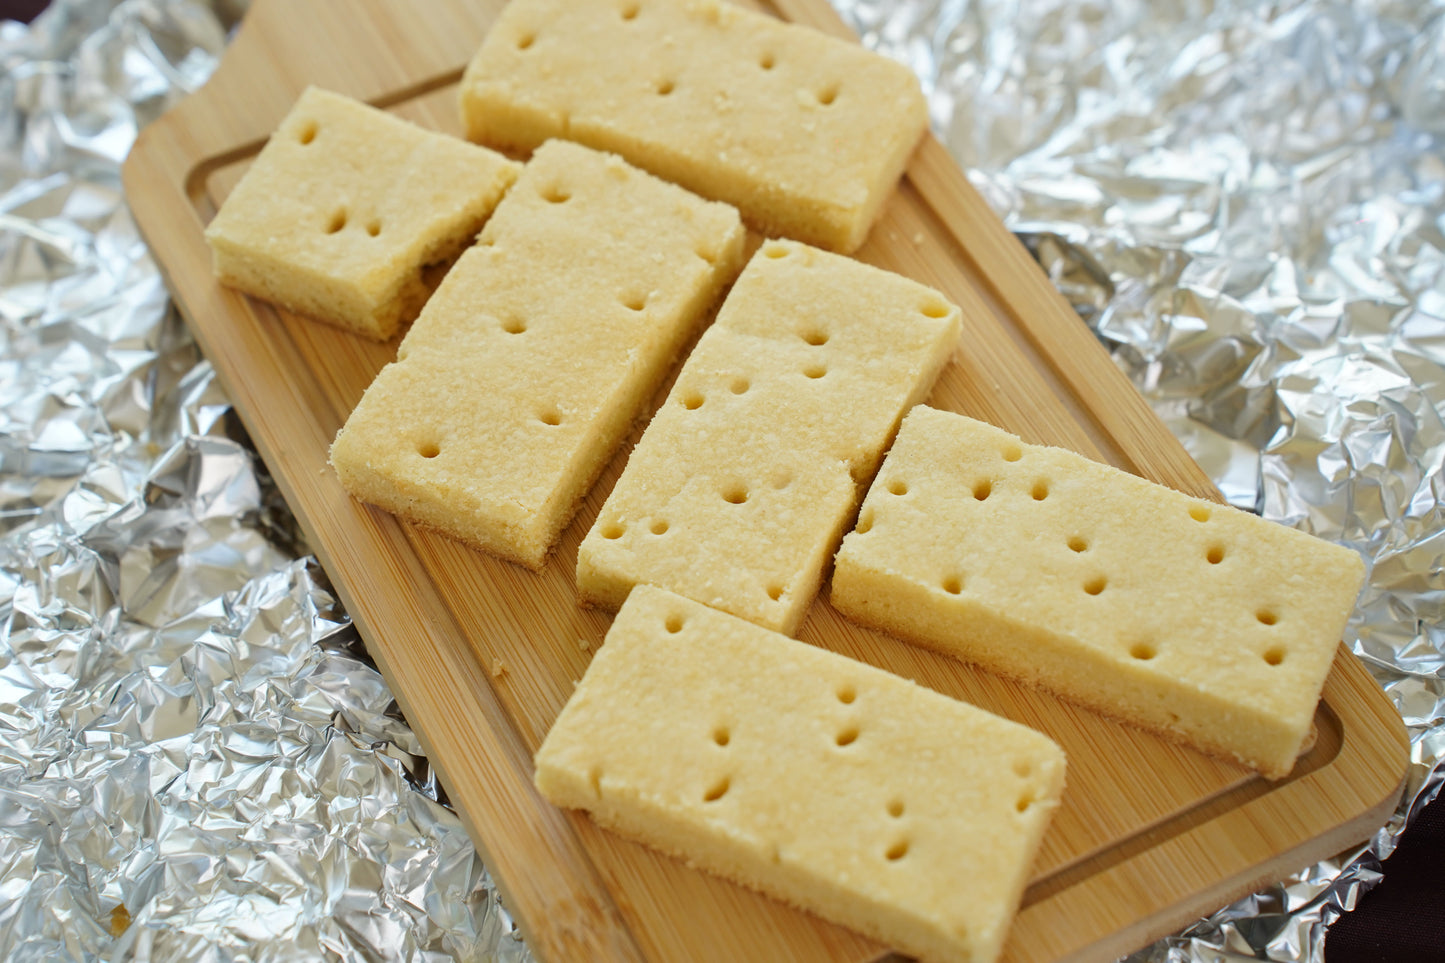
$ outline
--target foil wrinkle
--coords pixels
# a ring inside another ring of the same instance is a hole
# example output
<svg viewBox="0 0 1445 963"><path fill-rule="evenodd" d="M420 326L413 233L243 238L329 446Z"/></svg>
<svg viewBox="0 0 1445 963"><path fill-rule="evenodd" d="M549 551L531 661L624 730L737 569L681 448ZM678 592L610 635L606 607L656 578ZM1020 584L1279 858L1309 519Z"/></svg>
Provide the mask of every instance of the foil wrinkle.
<svg viewBox="0 0 1445 963"><path fill-rule="evenodd" d="M929 94L934 129L1159 414L1232 504L1349 547L1365 559L1369 576L1345 639L1386 690L1408 726L1413 755L1405 792L1391 820L1368 844L1308 868L1128 958L1136 963L1239 960L1322 961L1326 926L1372 886L1403 828L1445 781L1445 473L1445 5L1435 0L1236 2L1232 0L942 0L938 2L859 0L837 5L865 43L914 67Z"/></svg>
<svg viewBox="0 0 1445 963"><path fill-rule="evenodd" d="M0 747L0 944L12 960L530 960L476 853L207 365L177 317L120 194L119 167L139 129L210 75L241 3L182 0L59 0L31 26L0 23ZM1322 961L1325 927L1375 883L1405 824L1445 783L1445 473L1445 2L1201 0L833 0L867 44L912 66L928 93L934 130L1231 503L1355 549L1370 576L1346 639L1403 713L1413 756L1402 804L1368 843L1307 868L1127 958L1138 963L1235 960Z"/></svg>
<svg viewBox="0 0 1445 963"><path fill-rule="evenodd" d="M208 366L177 316L122 197L118 168L140 128L208 77L226 43L225 9L182 0L58 1L30 26L0 26L0 562L0 953L9 961L180 959L203 961L529 959L469 838L444 800L420 747L333 595Z"/></svg>

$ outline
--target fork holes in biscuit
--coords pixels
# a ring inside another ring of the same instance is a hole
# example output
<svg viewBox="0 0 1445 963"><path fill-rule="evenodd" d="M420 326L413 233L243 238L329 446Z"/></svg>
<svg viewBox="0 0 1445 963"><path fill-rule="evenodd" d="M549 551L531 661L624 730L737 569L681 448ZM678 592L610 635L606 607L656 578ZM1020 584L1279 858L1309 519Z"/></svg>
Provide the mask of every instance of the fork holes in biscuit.
<svg viewBox="0 0 1445 963"><path fill-rule="evenodd" d="M667 520L663 519L655 519L650 526L650 531L655 535L663 535L668 531L670 526Z"/></svg>
<svg viewBox="0 0 1445 963"><path fill-rule="evenodd" d="M1083 587L1086 593L1093 596L1097 596L1103 592L1107 584L1107 579L1103 576L1098 576L1087 581Z"/></svg>
<svg viewBox="0 0 1445 963"><path fill-rule="evenodd" d="M1033 797L1031 793L1025 793L1019 796L1015 804L1016 812L1021 814L1027 811L1034 801Z"/></svg>
<svg viewBox="0 0 1445 963"><path fill-rule="evenodd" d="M744 377L739 377L732 380L730 387L731 392L738 395L746 393L750 387L750 380Z"/></svg>
<svg viewBox="0 0 1445 963"><path fill-rule="evenodd" d="M957 595L961 593L963 585L963 580L961 576L954 574L945 577L942 581L941 586L947 594Z"/></svg>
<svg viewBox="0 0 1445 963"><path fill-rule="evenodd" d="M704 401L703 396L695 391L682 395L681 401L682 405L688 410L695 410L701 407Z"/></svg>
<svg viewBox="0 0 1445 963"><path fill-rule="evenodd" d="M344 228L347 222L347 214L345 208L340 208L333 213L325 229L327 234L335 234Z"/></svg>
<svg viewBox="0 0 1445 963"><path fill-rule="evenodd" d="M703 797L704 802L714 802L720 799L728 792L730 785L730 781L728 777L723 777L708 788Z"/></svg>
<svg viewBox="0 0 1445 963"><path fill-rule="evenodd" d="M835 738L835 744L840 747L845 747L854 743L857 739L859 735L859 729L855 726L848 726L838 732Z"/></svg>
<svg viewBox="0 0 1445 963"><path fill-rule="evenodd" d="M806 343L813 346L820 346L826 344L829 338L827 333L817 329L810 329L804 332L800 335Z"/></svg>
<svg viewBox="0 0 1445 963"><path fill-rule="evenodd" d="M887 487L889 492L896 496L902 496L907 494L909 490L907 483L901 479L894 479L889 482Z"/></svg>
<svg viewBox="0 0 1445 963"><path fill-rule="evenodd" d="M990 480L983 480L974 484L972 491L973 497L977 500L981 501L985 500L990 496L992 489L992 484Z"/></svg>
<svg viewBox="0 0 1445 963"><path fill-rule="evenodd" d="M788 248L782 244L772 243L764 246L763 252L766 257L770 259L782 259L787 257L789 253Z"/></svg>
<svg viewBox="0 0 1445 963"><path fill-rule="evenodd" d="M1032 765L1028 760L1020 759L1014 761L1012 768L1015 775L1020 778L1026 778L1032 773Z"/></svg>
<svg viewBox="0 0 1445 963"><path fill-rule="evenodd" d="M748 491L744 486L738 485L731 485L723 489L722 496L725 501L731 504L744 504L748 499L749 495Z"/></svg>
<svg viewBox="0 0 1445 963"><path fill-rule="evenodd" d="M855 530L860 534L865 534L870 531L873 525L873 511L871 507L864 509L860 516Z"/></svg>
<svg viewBox="0 0 1445 963"><path fill-rule="evenodd" d="M1157 655L1157 651L1152 644L1144 642L1136 642L1129 650L1131 657L1137 660L1145 661L1152 660Z"/></svg>
<svg viewBox="0 0 1445 963"><path fill-rule="evenodd" d="M662 80L657 84L656 89L657 94L661 96L666 96L671 94L675 88L675 83L671 80Z"/></svg>
<svg viewBox="0 0 1445 963"><path fill-rule="evenodd" d="M774 489L779 490L787 488L793 481L793 477L791 473L786 471L779 471L772 477L772 485Z"/></svg>
<svg viewBox="0 0 1445 963"><path fill-rule="evenodd" d="M899 799L894 799L887 802L886 810L889 816L893 818L901 818L904 813L905 809L903 801Z"/></svg>
<svg viewBox="0 0 1445 963"><path fill-rule="evenodd" d="M366 231L369 236L376 237L381 233L381 222L376 219L371 219L366 226Z"/></svg>
<svg viewBox="0 0 1445 963"><path fill-rule="evenodd" d="M570 192L559 186L553 185L544 189L541 195L545 201L554 204L559 204L567 202L571 197Z"/></svg>
<svg viewBox="0 0 1445 963"><path fill-rule="evenodd" d="M604 524L599 531L603 539L614 540L619 538L625 533L625 526L616 522L610 522Z"/></svg>
<svg viewBox="0 0 1445 963"><path fill-rule="evenodd" d="M526 322L519 318L508 318L502 322L502 328L506 333L513 334L519 334L525 332L527 328Z"/></svg>
<svg viewBox="0 0 1445 963"><path fill-rule="evenodd" d="M831 106L836 100L840 91L836 84L830 84L817 92L817 99L819 103L824 106Z"/></svg>
<svg viewBox="0 0 1445 963"><path fill-rule="evenodd" d="M1207 522L1211 516L1211 512L1208 507L1201 505L1196 505L1189 508L1189 514L1192 519L1198 522Z"/></svg>
<svg viewBox="0 0 1445 963"><path fill-rule="evenodd" d="M852 704L856 698L856 688L850 683L844 683L838 687L835 694L839 702L845 704Z"/></svg>
<svg viewBox="0 0 1445 963"><path fill-rule="evenodd" d="M311 144L315 139L319 131L319 125L314 121L306 121L299 129L297 138L300 144L305 145Z"/></svg>
<svg viewBox="0 0 1445 963"><path fill-rule="evenodd" d="M827 371L826 367L822 365L811 365L803 369L803 373L807 378L816 380L822 378L826 375Z"/></svg>
<svg viewBox="0 0 1445 963"><path fill-rule="evenodd" d="M1224 548L1219 545L1213 545L1208 548L1206 555L1207 561L1211 564L1218 564L1222 562L1225 556Z"/></svg>
<svg viewBox="0 0 1445 963"><path fill-rule="evenodd" d="M909 849L909 844L907 840L899 840L891 845L885 852L885 857L888 861L895 862L902 859L907 853Z"/></svg>
<svg viewBox="0 0 1445 963"><path fill-rule="evenodd" d="M1045 481L1041 480L1035 482L1031 489L1031 495L1034 500L1039 501L1045 500L1048 496L1049 492L1049 484Z"/></svg>
<svg viewBox="0 0 1445 963"><path fill-rule="evenodd" d="M435 458L441 453L438 445L432 442L427 442L419 445L417 450L419 455L424 458L429 459Z"/></svg>
<svg viewBox="0 0 1445 963"><path fill-rule="evenodd" d="M1087 550L1089 546L1087 540L1079 536L1073 536L1068 541L1068 546L1070 550L1076 553L1081 553Z"/></svg>
<svg viewBox="0 0 1445 963"><path fill-rule="evenodd" d="M551 426L558 426L561 422L561 414L555 409L546 409L539 413L538 418L544 425Z"/></svg>
<svg viewBox="0 0 1445 963"><path fill-rule="evenodd" d="M784 591L784 586L779 583L772 583L766 588L766 593L772 601L777 601L781 599Z"/></svg>
<svg viewBox="0 0 1445 963"><path fill-rule="evenodd" d="M940 319L946 317L949 312L947 305L937 301L930 301L922 306L920 310L924 316L935 319ZM1010 462L1016 458L1009 458Z"/></svg>
<svg viewBox="0 0 1445 963"><path fill-rule="evenodd" d="M770 52L765 52L760 55L758 62L761 69L766 70L772 70L775 65L775 56Z"/></svg>
<svg viewBox="0 0 1445 963"><path fill-rule="evenodd" d="M664 626L667 632L671 634L676 634L681 631L684 621L680 615L674 614L668 616L664 622Z"/></svg>
<svg viewBox="0 0 1445 963"><path fill-rule="evenodd" d="M1280 665L1284 660L1285 654L1283 648L1277 647L1273 647L1265 652L1263 657L1267 664L1274 666Z"/></svg>
<svg viewBox="0 0 1445 963"><path fill-rule="evenodd" d="M714 743L721 747L725 747L729 745L730 741L730 730L725 726L718 726L713 731L712 736Z"/></svg>
<svg viewBox="0 0 1445 963"><path fill-rule="evenodd" d="M632 294L623 297L622 304L631 311L642 311L646 304L646 300L645 296Z"/></svg>
<svg viewBox="0 0 1445 963"><path fill-rule="evenodd" d="M1278 617L1277 613L1270 609L1265 608L1257 611L1256 614L1257 621L1266 626L1272 626L1278 623Z"/></svg>
<svg viewBox="0 0 1445 963"><path fill-rule="evenodd" d="M640 9L639 4L632 2L622 4L622 6L619 12L622 19L626 21L630 21L636 18Z"/></svg>
<svg viewBox="0 0 1445 963"><path fill-rule="evenodd" d="M518 50L528 50L534 43L536 38L533 33L527 32L517 36L516 46Z"/></svg>
<svg viewBox="0 0 1445 963"><path fill-rule="evenodd" d="M1016 445L1008 445L1003 449L1002 454L1003 459L1008 462L1016 462L1020 460L1022 456L1022 451L1020 447Z"/></svg>

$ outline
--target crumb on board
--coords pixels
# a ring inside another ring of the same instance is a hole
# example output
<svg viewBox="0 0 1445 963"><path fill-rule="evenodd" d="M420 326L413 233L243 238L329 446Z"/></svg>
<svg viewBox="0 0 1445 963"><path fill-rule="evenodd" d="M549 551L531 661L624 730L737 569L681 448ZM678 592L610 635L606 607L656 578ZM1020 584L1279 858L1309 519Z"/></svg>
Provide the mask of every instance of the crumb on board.
<svg viewBox="0 0 1445 963"><path fill-rule="evenodd" d="M491 668L491 675L495 678L499 678L506 673L507 667L503 661L499 658L493 658Z"/></svg>

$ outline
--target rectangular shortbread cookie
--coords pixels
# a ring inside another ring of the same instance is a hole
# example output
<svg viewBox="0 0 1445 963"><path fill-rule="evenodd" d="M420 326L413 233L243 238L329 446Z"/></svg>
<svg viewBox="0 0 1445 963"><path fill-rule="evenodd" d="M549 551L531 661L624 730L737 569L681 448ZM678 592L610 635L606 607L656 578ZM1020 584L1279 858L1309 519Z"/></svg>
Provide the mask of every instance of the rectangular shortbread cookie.
<svg viewBox="0 0 1445 963"><path fill-rule="evenodd" d="M661 590L639 585L626 602L584 677L536 755L536 783L543 794L557 805L586 809L604 826L930 961L992 961L998 956L1044 832L1062 791L1066 759L1056 744L1038 732L840 655L792 640Z"/></svg>
<svg viewBox="0 0 1445 963"><path fill-rule="evenodd" d="M504 9L461 81L461 108L468 138L499 147L527 151L549 138L563 137L620 154L636 165L706 196L734 204L753 227L846 253L859 247L927 125L927 108L916 78L902 65L835 38L713 0L513 0Z"/></svg>
<svg viewBox="0 0 1445 963"><path fill-rule="evenodd" d="M1352 551L1225 506L1205 502L1060 449L1027 445L1001 429L954 414L919 406L909 414L836 560L830 600L839 611L857 621L1038 686L1112 716L1181 739L1203 750L1236 758L1273 779L1287 775L1301 749L1342 633L1363 580L1363 564Z"/></svg>
<svg viewBox="0 0 1445 963"><path fill-rule="evenodd" d="M815 596L825 566L904 411L924 397L959 341L959 310L935 291L903 277L793 242L769 241L758 250L683 367L667 401L655 415L579 550L577 577L581 601L616 609L637 582L657 585L792 635Z"/></svg>
<svg viewBox="0 0 1445 963"><path fill-rule="evenodd" d="M558 140L539 149L474 246L458 261L401 344L397 362L384 368L339 433L330 457L344 486L355 496L534 569L539 568L579 501L667 374L670 365L741 265L745 232L735 209L703 200L631 167L617 157Z"/></svg>
<svg viewBox="0 0 1445 963"><path fill-rule="evenodd" d="M214 271L221 282L286 308L378 340L390 339L400 325L413 319L430 293L422 268L454 259L473 239L517 175L521 166L491 151L452 137L427 131L349 98L313 87L303 93L204 232L212 251Z"/></svg>

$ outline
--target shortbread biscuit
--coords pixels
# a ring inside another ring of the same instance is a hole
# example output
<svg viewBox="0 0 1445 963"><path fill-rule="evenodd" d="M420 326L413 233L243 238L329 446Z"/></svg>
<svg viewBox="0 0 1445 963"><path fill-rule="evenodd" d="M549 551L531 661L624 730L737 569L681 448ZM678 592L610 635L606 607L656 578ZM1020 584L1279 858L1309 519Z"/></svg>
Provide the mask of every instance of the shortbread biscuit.
<svg viewBox="0 0 1445 963"><path fill-rule="evenodd" d="M927 107L916 79L906 67L849 43L715 0L515 0L506 6L463 77L460 102L468 138L495 146L526 151L548 138L563 137L621 154L633 163L703 195L734 204L753 227L846 253L860 246L927 124Z"/></svg>
<svg viewBox="0 0 1445 963"><path fill-rule="evenodd" d="M205 231L220 282L286 308L378 340L389 339L402 324L414 318L430 292L422 268L454 259L473 239L515 178L521 166L485 148L420 128L348 98L313 87L303 93Z"/></svg>
<svg viewBox="0 0 1445 963"><path fill-rule="evenodd" d="M381 371L336 439L330 456L344 486L357 497L534 569L539 568L579 501L667 374L670 365L741 265L745 233L735 209L698 198L627 165L618 158L558 140L539 149L475 246L461 257L400 346L398 361Z"/></svg>
<svg viewBox="0 0 1445 963"><path fill-rule="evenodd" d="M927 961L992 961L998 956L1044 831L1062 792L1066 760L1057 745L1040 733L840 655L795 641L658 589L639 585L624 605L593 662L536 756L536 783L543 794L557 805L586 809L604 826L861 932Z"/></svg>
<svg viewBox="0 0 1445 963"><path fill-rule="evenodd" d="M1177 737L1207 752L1235 757L1273 779L1287 775L1300 751L1363 576L1363 564L1354 552L1228 507L1204 502L1060 449L1027 445L1000 429L954 414L919 406L909 414L836 560L830 601L847 617L1034 685L1137 725Z"/></svg>
<svg viewBox="0 0 1445 963"><path fill-rule="evenodd" d="M578 589L582 602L616 609L635 583L654 584L786 633L793 634L816 593L824 568L857 504L859 483L867 483L905 410L925 397L958 342L959 310L936 292L905 278L794 242L772 241L761 246L683 367L667 401L654 417L578 552Z"/></svg>

